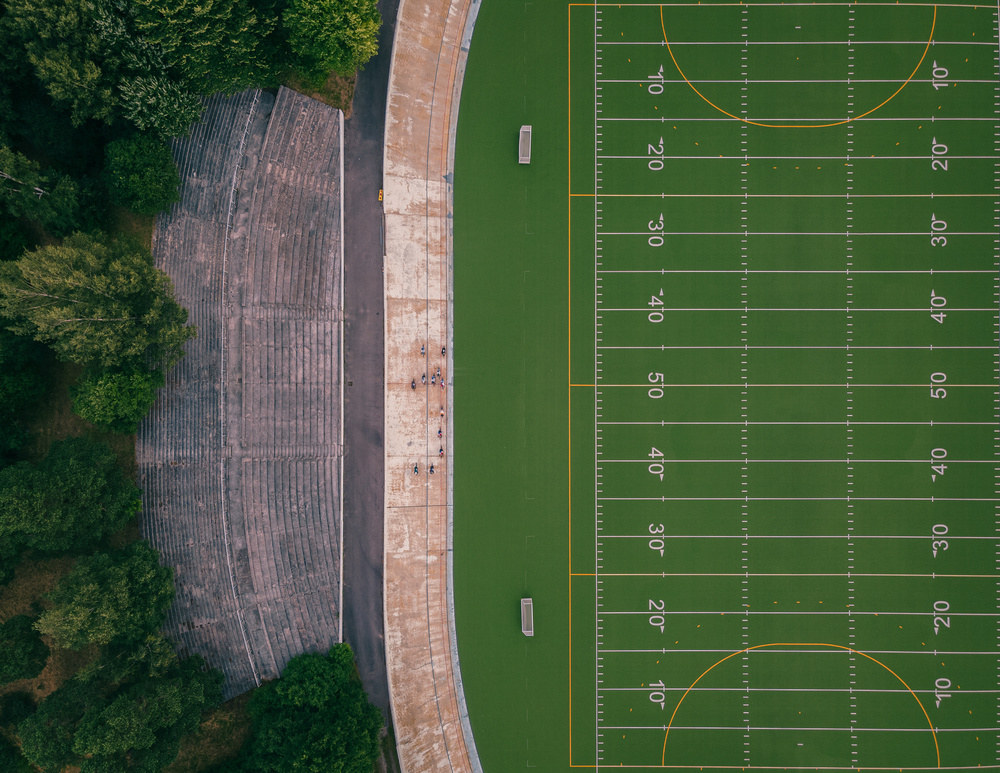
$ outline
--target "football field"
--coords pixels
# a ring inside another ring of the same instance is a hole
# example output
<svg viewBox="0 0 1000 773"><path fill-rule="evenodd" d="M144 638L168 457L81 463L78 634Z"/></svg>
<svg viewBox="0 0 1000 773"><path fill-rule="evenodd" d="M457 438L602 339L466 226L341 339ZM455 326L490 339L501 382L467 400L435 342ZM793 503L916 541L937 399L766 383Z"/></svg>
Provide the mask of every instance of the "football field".
<svg viewBox="0 0 1000 773"><path fill-rule="evenodd" d="M1000 283L998 7L951 3L689 3L565 5L564 181L526 182L565 197L564 222L537 223L559 234L565 255L561 285L550 288L566 334L542 324L535 334L555 338L565 353L562 391L534 442L566 457L565 480L550 481L564 499L564 544L546 543L567 576L565 595L549 603L545 623L565 627L564 650L546 655L563 673L548 678L540 735L572 769L956 770L1000 767L1000 719L997 536L1000 531ZM470 714L487 772L514 768L490 765L490 728L476 716L476 675L470 676ZM547 554L525 539L525 596L546 585L527 577ZM458 587L458 633L463 647L461 591ZM464 516L456 494L456 534ZM529 331L533 309L521 308Z"/></svg>

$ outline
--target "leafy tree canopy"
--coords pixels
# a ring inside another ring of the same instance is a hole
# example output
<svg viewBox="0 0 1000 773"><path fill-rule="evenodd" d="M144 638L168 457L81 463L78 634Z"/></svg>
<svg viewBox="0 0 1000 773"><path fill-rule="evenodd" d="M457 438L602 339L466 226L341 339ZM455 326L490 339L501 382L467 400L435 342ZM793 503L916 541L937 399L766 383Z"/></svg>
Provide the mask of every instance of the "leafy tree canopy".
<svg viewBox="0 0 1000 773"><path fill-rule="evenodd" d="M37 707L32 695L27 692L6 692L0 699L0 725L9 726L15 726L34 713ZM1 764L0 770L5 770Z"/></svg>
<svg viewBox="0 0 1000 773"><path fill-rule="evenodd" d="M221 673L217 671L204 671L202 658L193 658L183 661L176 661L168 674L140 680L127 689L119 692L112 703L99 712L93 712L84 717L76 731L73 748L81 757L107 758L108 769L159 771L176 757L181 736L197 729L201 713L219 702L221 694Z"/></svg>
<svg viewBox="0 0 1000 773"><path fill-rule="evenodd" d="M260 44L273 28L275 22L259 16L247 0L134 0L137 27L145 38L159 47L167 64L181 74L182 82L198 93L211 93L218 91L232 93L270 79L267 57Z"/></svg>
<svg viewBox="0 0 1000 773"><path fill-rule="evenodd" d="M33 627L33 619L25 615L17 615L0 625L0 652L3 656L0 660L0 685L21 679L33 678L42 672L50 654L50 650Z"/></svg>
<svg viewBox="0 0 1000 773"><path fill-rule="evenodd" d="M106 679L111 673L103 668L86 669L44 700L35 714L22 722L18 728L25 756L45 771L58 771L67 765L79 765L82 773L158 773L175 759L181 737L197 728L202 712L217 705L221 697L222 673L206 667L199 656L179 660L166 640L154 635L147 642L157 639L154 669L138 666L142 659L133 660L131 669L115 672L120 679ZM106 651L99 660L107 666L117 656ZM127 650L127 645L117 644L109 648L120 654ZM136 651L148 651L141 644Z"/></svg>
<svg viewBox="0 0 1000 773"><path fill-rule="evenodd" d="M0 190L4 195L0 197L0 205L10 217L23 217L35 221L55 235L65 234L76 225L79 215L79 189L77 184L68 176L58 176L51 178L41 172L40 165L5 146L0 146Z"/></svg>
<svg viewBox="0 0 1000 773"><path fill-rule="evenodd" d="M189 126L200 114L201 107L196 95L184 87L182 73L174 71L159 44L143 35L136 26L137 6L130 0L5 0L7 13L0 25L0 38L7 37L28 61L32 71L56 105L66 110L73 127L82 127L88 120L111 124L121 116L138 128L167 136L186 134ZM196 49L202 32L200 19L196 14L187 20L195 25L179 32L181 37L188 36L191 46ZM0 71L5 69L0 58ZM0 115L4 109L0 99Z"/></svg>
<svg viewBox="0 0 1000 773"><path fill-rule="evenodd" d="M291 0L283 16L283 24L287 31L291 48L310 68L332 70L345 75L354 72L377 53L378 35L381 19L374 0Z"/></svg>
<svg viewBox="0 0 1000 773"><path fill-rule="evenodd" d="M247 707L253 721L253 735L244 759L244 769L248 771L271 772L299 771L311 773L369 773L379 754L379 734L384 722L380 710L369 702L355 670L353 654L347 643L333 646L328 655L306 654L295 657L287 665L280 679L263 685L253 695Z"/></svg>
<svg viewBox="0 0 1000 773"><path fill-rule="evenodd" d="M121 529L138 511L141 505L140 492L118 466L115 456L106 445L82 436L54 442L47 456L36 466L23 462L0 470L0 544L9 541L49 552L84 548Z"/></svg>
<svg viewBox="0 0 1000 773"><path fill-rule="evenodd" d="M143 638L162 624L174 596L171 568L160 566L158 552L145 541L138 541L113 554L100 553L81 559L70 573L64 577L46 597L52 605L35 624L38 630L52 637L59 646L77 649L92 643L107 644L113 641L126 641Z"/></svg>
<svg viewBox="0 0 1000 773"><path fill-rule="evenodd" d="M26 435L22 421L45 393L46 384L41 365L45 349L35 342L0 328L0 453L18 448Z"/></svg>
<svg viewBox="0 0 1000 773"><path fill-rule="evenodd" d="M69 680L61 687L46 697L33 715L24 720L18 727L22 753L27 759L47 773L56 773L77 760L72 748L74 730L87 710L100 711L108 702L101 693L90 685L74 680Z"/></svg>
<svg viewBox="0 0 1000 773"><path fill-rule="evenodd" d="M20 37L36 75L52 98L69 109L73 125L78 126L88 119L95 119L110 123L116 114L115 84L117 80L116 63L107 41L102 38L94 25L94 4L88 0L5 0L9 27Z"/></svg>
<svg viewBox="0 0 1000 773"><path fill-rule="evenodd" d="M168 638L158 631L148 633L145 637L125 642L113 642L103 648L99 657L91 661L77 673L76 678L85 681L94 681L117 687L150 678L157 678L167 675L176 668L178 659L174 645Z"/></svg>
<svg viewBox="0 0 1000 773"><path fill-rule="evenodd" d="M77 386L71 389L74 413L104 430L129 434L136 432L140 421L146 416L160 389L166 384L161 372L142 369L122 371L114 371L85 377Z"/></svg>
<svg viewBox="0 0 1000 773"><path fill-rule="evenodd" d="M7 260L16 259L31 246L32 241L31 236L22 222L4 212L0 214L0 260Z"/></svg>
<svg viewBox="0 0 1000 773"><path fill-rule="evenodd" d="M75 233L58 245L42 246L16 260L0 264L0 316L7 317L9 328L48 343L62 360L93 366L168 368L183 355L183 343L196 334L196 328L185 325L188 312L174 300L171 279L154 267L149 252L133 242L105 236Z"/></svg>
<svg viewBox="0 0 1000 773"><path fill-rule="evenodd" d="M179 82L162 73L156 72L150 74L139 74L123 77L118 86L124 117L140 130L154 133L161 137L187 136L191 126L202 116L202 104L195 93L185 89Z"/></svg>
<svg viewBox="0 0 1000 773"><path fill-rule="evenodd" d="M140 214L153 215L179 200L178 189L181 182L169 148L161 139L147 135L137 135L108 143L106 150L106 161L104 177L113 201Z"/></svg>

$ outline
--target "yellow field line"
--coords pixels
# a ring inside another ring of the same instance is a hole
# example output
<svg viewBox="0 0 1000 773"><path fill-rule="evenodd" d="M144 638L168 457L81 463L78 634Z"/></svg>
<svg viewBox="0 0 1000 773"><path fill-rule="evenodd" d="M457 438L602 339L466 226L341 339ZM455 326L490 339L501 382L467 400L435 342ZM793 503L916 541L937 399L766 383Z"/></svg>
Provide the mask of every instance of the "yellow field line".
<svg viewBox="0 0 1000 773"><path fill-rule="evenodd" d="M572 348L571 344L572 326L571 238L572 232L571 220L572 210L572 148L571 131L572 121L571 98L571 72L572 4L567 6L567 261L567 382L571 377ZM567 386L567 461L568 487L567 491L568 567L568 717L568 740L569 766L573 766L572 756L573 752L572 735L573 708L572 687L572 637L573 633L572 622L572 475L572 417L571 398L572 390Z"/></svg>
<svg viewBox="0 0 1000 773"><path fill-rule="evenodd" d="M826 647L843 650L860 655L881 666L896 678L910 693L920 708L928 723L935 747L938 769L941 765L939 745L936 736L936 730L927 712L919 698L902 678L882 662L871 656L849 647L834 644L810 642L776 642L767 644L756 645L736 651L714 663L700 675L687 689L681 697L670 718L665 733L661 761L661 765L665 765L666 743L676 714L686 697L698 682L702 678L717 666L735 656L755 650L771 647L787 646L810 647Z"/></svg>
<svg viewBox="0 0 1000 773"><path fill-rule="evenodd" d="M757 122L731 114L715 104L701 93L687 77L681 69L675 57L671 46L666 34L663 16L663 5L660 10L661 29L668 52L674 65L681 77L702 100L720 112L734 119L750 125L768 128L827 128L847 124L860 119L876 111L896 97L915 76L923 62L932 43L936 22L937 6L933 5L933 14L930 35L922 55L912 73L892 95L875 107L859 115L836 122L824 124L778 124Z"/></svg>

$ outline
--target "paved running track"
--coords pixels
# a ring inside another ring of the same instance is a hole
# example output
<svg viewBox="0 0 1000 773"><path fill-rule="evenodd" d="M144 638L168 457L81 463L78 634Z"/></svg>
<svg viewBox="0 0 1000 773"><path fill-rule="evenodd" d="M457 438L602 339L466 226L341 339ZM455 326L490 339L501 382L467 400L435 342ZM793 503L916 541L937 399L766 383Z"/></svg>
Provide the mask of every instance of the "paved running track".
<svg viewBox="0 0 1000 773"><path fill-rule="evenodd" d="M384 356L382 206L378 199L383 173L383 141L388 80L398 0L380 0L378 7L382 17L378 54L359 72L351 117L345 122L344 173L345 346L344 572L343 618L344 638L353 648L362 680L372 702L379 707L388 721L390 715L384 643L383 584L384 451L384 407L383 396Z"/></svg>

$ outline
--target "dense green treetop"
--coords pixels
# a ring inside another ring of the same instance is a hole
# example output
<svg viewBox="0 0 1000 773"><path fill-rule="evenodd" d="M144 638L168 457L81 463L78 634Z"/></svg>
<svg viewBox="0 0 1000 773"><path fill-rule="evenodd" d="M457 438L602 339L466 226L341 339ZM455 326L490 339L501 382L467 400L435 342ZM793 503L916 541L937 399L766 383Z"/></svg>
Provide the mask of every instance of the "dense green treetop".
<svg viewBox="0 0 1000 773"><path fill-rule="evenodd" d="M61 359L85 365L105 367L143 367L167 369L183 355L183 343L196 334L196 328L185 325L188 312L174 300L172 283L168 276L154 267L149 251L130 241L106 236L77 233L66 238L61 244L42 246L16 260L0 264L0 317L7 317L7 327L49 344Z"/></svg>
<svg viewBox="0 0 1000 773"><path fill-rule="evenodd" d="M93 22L94 3L89 0L4 0L7 25L20 39L36 75L54 100L68 108L74 125L79 125L89 118L110 123L116 113L115 85L117 81L116 67L108 44L97 31Z"/></svg>
<svg viewBox="0 0 1000 773"><path fill-rule="evenodd" d="M0 145L0 184L5 195L0 196L0 207L11 217L23 217L34 221L54 235L62 235L72 229L79 217L79 185L66 175L43 175L40 165L8 147ZM4 256L5 259L18 256Z"/></svg>
<svg viewBox="0 0 1000 773"><path fill-rule="evenodd" d="M27 338L18 336L0 326L0 453L17 448L25 437L23 421L44 394L46 385L41 366L45 348Z"/></svg>
<svg viewBox="0 0 1000 773"><path fill-rule="evenodd" d="M157 630L138 638L128 641L114 641L102 649L100 656L91 661L78 672L76 678L86 681L95 681L115 686L166 675L176 666L177 656L173 642Z"/></svg>
<svg viewBox="0 0 1000 773"><path fill-rule="evenodd" d="M162 50L165 61L180 74L185 84L200 93L226 92L234 93L269 78L266 54L261 49L261 42L274 27L275 21L259 17L250 3L245 0L133 0L137 15L137 27L144 37Z"/></svg>
<svg viewBox="0 0 1000 773"><path fill-rule="evenodd" d="M106 146L105 180L114 202L140 214L154 215L179 200L178 190L181 182L168 145L160 138L140 134L113 141Z"/></svg>
<svg viewBox="0 0 1000 773"><path fill-rule="evenodd" d="M358 69L377 53L378 35L381 19L374 0L291 0L283 16L283 24L287 31L293 52L311 69L333 70L341 74L348 74Z"/></svg>
<svg viewBox="0 0 1000 773"><path fill-rule="evenodd" d="M74 412L82 418L105 430L128 434L135 433L141 420L146 416L160 389L166 384L163 375L158 371L149 371L142 368L123 371L113 371L85 376L71 391Z"/></svg>
<svg viewBox="0 0 1000 773"><path fill-rule="evenodd" d="M253 722L253 736L243 760L244 770L274 773L297 771L312 773L369 773L380 752L379 734L384 722L380 710L370 703L355 670L353 654L347 643L333 646L328 655L304 654L293 658L286 667L280 679L263 685L254 693L248 706Z"/></svg>
<svg viewBox="0 0 1000 773"><path fill-rule="evenodd" d="M173 570L159 565L159 553L145 541L137 541L112 554L100 553L80 559L72 571L62 579L46 597L52 605L40 618L36 625L39 631L52 637L59 646L76 649L93 643L104 645L116 640L120 642L141 639L161 625L174 598Z"/></svg>
<svg viewBox="0 0 1000 773"><path fill-rule="evenodd" d="M87 710L101 710L107 702L105 697L91 686L76 680L69 680L40 703L37 711L18 726L18 735L21 741L23 755L46 773L56 773L76 761L76 756L72 749L74 729Z"/></svg>
<svg viewBox="0 0 1000 773"><path fill-rule="evenodd" d="M105 444L83 437L74 437L53 443L48 455L36 466L24 461L0 470L0 542L15 541L23 545L50 552L84 549L123 527L138 511L141 505L140 492L121 470L113 453Z"/></svg>
<svg viewBox="0 0 1000 773"><path fill-rule="evenodd" d="M0 686L16 680L34 678L42 672L50 653L49 647L41 640L40 636L33 626L33 619L26 615L16 615L0 625Z"/></svg>
<svg viewBox="0 0 1000 773"><path fill-rule="evenodd" d="M180 660L168 644L155 646L155 667L143 661L142 656L132 657L130 669L111 672L102 667L85 669L43 700L35 714L22 721L18 728L24 755L47 773L61 770L68 765L78 765L82 773L157 773L176 758L181 737L197 728L202 712L217 705L221 697L222 673L206 667L199 656ZM106 666L126 649L113 644L98 660ZM141 644L132 654L148 652Z"/></svg>

